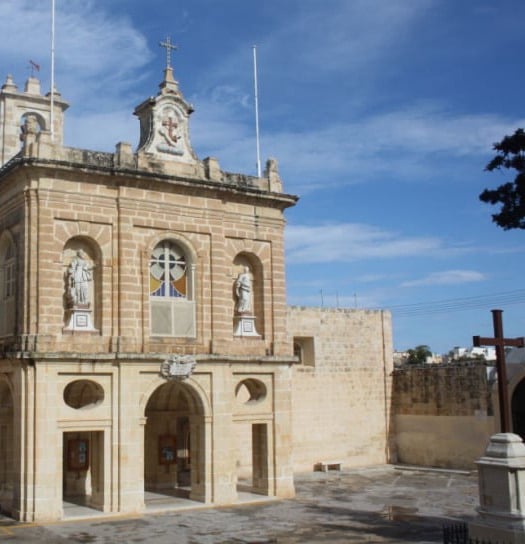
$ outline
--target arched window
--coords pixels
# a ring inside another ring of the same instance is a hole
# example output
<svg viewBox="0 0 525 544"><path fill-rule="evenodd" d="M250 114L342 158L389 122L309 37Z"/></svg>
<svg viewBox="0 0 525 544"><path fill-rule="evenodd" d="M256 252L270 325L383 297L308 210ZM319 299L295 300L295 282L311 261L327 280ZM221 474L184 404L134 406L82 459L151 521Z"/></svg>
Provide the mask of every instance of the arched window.
<svg viewBox="0 0 525 544"><path fill-rule="evenodd" d="M172 243L165 241L156 246L151 256L150 263L150 295L153 297L187 297L187 274L186 259L184 254L179 247Z"/></svg>
<svg viewBox="0 0 525 544"><path fill-rule="evenodd" d="M193 284L194 268L188 260L186 253L178 244L166 240L159 243L151 253L149 265L149 289L151 312L151 335L158 336L195 337L195 309L193 291Z"/></svg>
<svg viewBox="0 0 525 544"><path fill-rule="evenodd" d="M0 245L0 336L5 336L14 334L15 326L15 309L16 287L16 258L14 244L9 240Z"/></svg>

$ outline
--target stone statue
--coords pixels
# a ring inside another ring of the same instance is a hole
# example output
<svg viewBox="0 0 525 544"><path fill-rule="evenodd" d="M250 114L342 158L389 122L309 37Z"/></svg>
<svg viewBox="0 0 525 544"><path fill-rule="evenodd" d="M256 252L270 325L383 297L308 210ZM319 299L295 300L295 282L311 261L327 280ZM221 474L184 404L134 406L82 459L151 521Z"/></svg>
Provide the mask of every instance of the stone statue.
<svg viewBox="0 0 525 544"><path fill-rule="evenodd" d="M239 314L244 313L248 313L252 311L252 304L251 300L252 290L252 281L250 276L249 267L245 266L243 271L238 276L235 282L235 292L237 299L236 310Z"/></svg>
<svg viewBox="0 0 525 544"><path fill-rule="evenodd" d="M71 262L68 269L68 277L69 297L71 302L74 306L79 305L89 305L89 283L92 279L92 272L93 268L88 263L82 250L78 250Z"/></svg>
<svg viewBox="0 0 525 544"><path fill-rule="evenodd" d="M27 114L24 119L24 123L21 127L20 141L25 141L28 136L38 134L40 127L36 115L32 114Z"/></svg>

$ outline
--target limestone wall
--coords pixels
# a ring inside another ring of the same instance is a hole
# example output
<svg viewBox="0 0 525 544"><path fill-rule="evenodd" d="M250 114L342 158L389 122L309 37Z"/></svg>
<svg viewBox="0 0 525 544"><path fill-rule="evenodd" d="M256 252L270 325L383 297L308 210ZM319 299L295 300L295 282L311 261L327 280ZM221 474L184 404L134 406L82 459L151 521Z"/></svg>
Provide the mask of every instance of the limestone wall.
<svg viewBox="0 0 525 544"><path fill-rule="evenodd" d="M310 471L317 462L328 460L342 461L345 467L389 462L391 424L390 419L392 356L391 321L389 312L361 310L290 307L288 311L288 328L291 336L303 343L305 350L302 363L293 367L292 412L293 462L295 471Z"/></svg>
<svg viewBox="0 0 525 544"><path fill-rule="evenodd" d="M497 431L493 407L492 387L487 378L487 368L483 365L448 365L444 366L412 367L405 366L394 372L393 402L397 456L400 463L449 468L473 468L475 461L483 454L491 434Z"/></svg>

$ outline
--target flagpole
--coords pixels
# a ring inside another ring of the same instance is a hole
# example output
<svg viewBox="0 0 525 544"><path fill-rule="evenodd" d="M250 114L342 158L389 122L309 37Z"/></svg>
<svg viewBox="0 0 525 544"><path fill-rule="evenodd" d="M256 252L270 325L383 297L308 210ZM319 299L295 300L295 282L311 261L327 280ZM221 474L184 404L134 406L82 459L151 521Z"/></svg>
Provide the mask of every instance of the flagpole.
<svg viewBox="0 0 525 544"><path fill-rule="evenodd" d="M255 118L256 140L256 158L257 176L261 177L260 145L259 136L259 125L258 102L258 91L257 68L256 47L254 44L253 49L253 58L254 80L255 111Z"/></svg>
<svg viewBox="0 0 525 544"><path fill-rule="evenodd" d="M51 108L50 115L50 123L51 141L54 141L54 106L55 84L55 0L51 0L51 66L51 84L50 107Z"/></svg>

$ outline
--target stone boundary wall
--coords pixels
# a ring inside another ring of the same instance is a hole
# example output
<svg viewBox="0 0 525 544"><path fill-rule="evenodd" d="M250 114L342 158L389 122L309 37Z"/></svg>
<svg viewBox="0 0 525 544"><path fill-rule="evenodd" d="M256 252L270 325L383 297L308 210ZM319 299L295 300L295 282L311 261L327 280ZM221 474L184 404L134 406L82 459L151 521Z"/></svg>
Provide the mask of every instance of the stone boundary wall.
<svg viewBox="0 0 525 544"><path fill-rule="evenodd" d="M394 408L396 415L407 414L416 415L455 416L478 415L482 413L489 416L493 415L493 401L490 384L487 375L491 367L481 364L435 365L415 366L405 365L394 370L393 394Z"/></svg>
<svg viewBox="0 0 525 544"><path fill-rule="evenodd" d="M457 364L459 365L404 366L395 370L393 374L393 408L397 456L399 463L447 468L472 469L476 460L483 454L490 436L496 431L492 385L488 378L490 367L480 364Z"/></svg>
<svg viewBox="0 0 525 544"><path fill-rule="evenodd" d="M292 389L292 431L294 472L311 471L317 463L325 461L341 461L343 469L347 467L387 463L391 458L391 390L393 363L391 317L389 312L378 310L288 307L288 331L291 337L307 339L312 352L309 359L293 366Z"/></svg>

